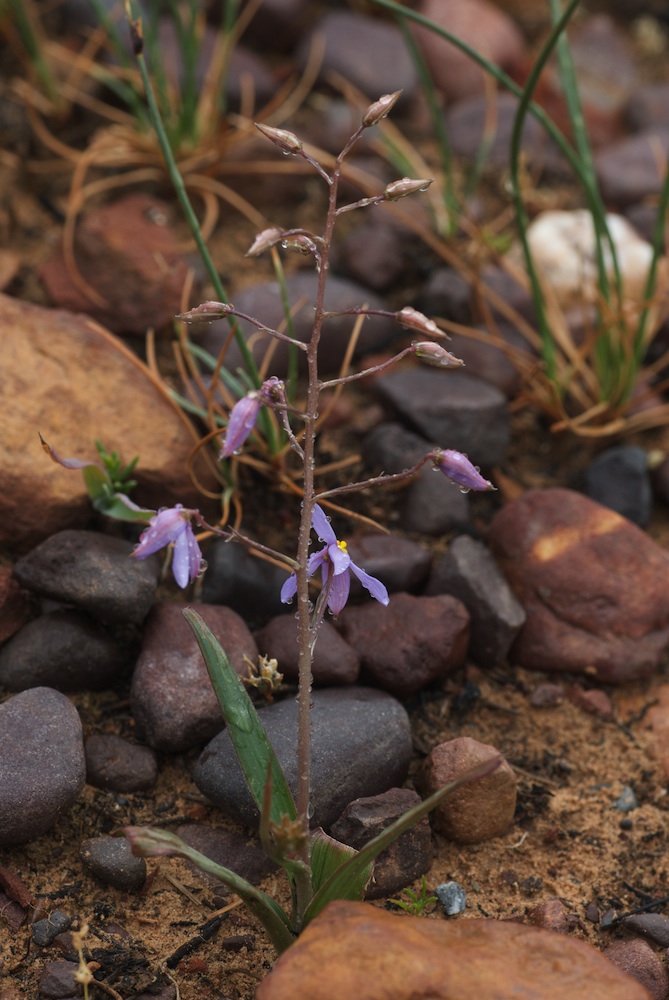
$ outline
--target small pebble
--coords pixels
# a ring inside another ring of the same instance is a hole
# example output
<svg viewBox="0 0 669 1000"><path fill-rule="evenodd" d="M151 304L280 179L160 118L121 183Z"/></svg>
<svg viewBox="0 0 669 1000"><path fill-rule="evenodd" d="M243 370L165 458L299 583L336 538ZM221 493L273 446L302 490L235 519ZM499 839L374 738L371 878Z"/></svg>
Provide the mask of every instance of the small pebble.
<svg viewBox="0 0 669 1000"><path fill-rule="evenodd" d="M133 855L129 841L124 838L102 836L86 840L81 844L80 853L82 864L87 872L114 888L128 892L135 892L142 888L146 879L147 871L144 859Z"/></svg>
<svg viewBox="0 0 669 1000"><path fill-rule="evenodd" d="M625 785L620 795L613 804L613 807L617 810L626 813L633 811L639 807L639 803L635 793L631 786Z"/></svg>
<svg viewBox="0 0 669 1000"><path fill-rule="evenodd" d="M551 708L555 707L563 702L565 697L565 690L561 685L549 683L541 683L535 689L530 697L530 703L533 707L540 708Z"/></svg>
<svg viewBox="0 0 669 1000"><path fill-rule="evenodd" d="M70 928L72 922L70 917L62 911L56 910L47 918L40 919L33 924L31 930L33 940L39 947L47 947L52 944L56 937Z"/></svg>
<svg viewBox="0 0 669 1000"><path fill-rule="evenodd" d="M625 927L665 948L669 948L669 916L661 913L643 913L626 916L622 922Z"/></svg>
<svg viewBox="0 0 669 1000"><path fill-rule="evenodd" d="M86 762L86 779L87 783L101 789L108 789L118 792L129 793L151 789L156 781L158 769L156 755L150 748L137 745L114 734L93 734L86 741L84 747Z"/></svg>
<svg viewBox="0 0 669 1000"><path fill-rule="evenodd" d="M450 880L449 882L438 885L435 892L447 916L454 916L463 912L466 907L466 893L459 883Z"/></svg>
<svg viewBox="0 0 669 1000"><path fill-rule="evenodd" d="M46 962L39 977L38 996L42 998L49 998L49 1000L57 1000L57 998L69 998L79 995L75 978L78 968L78 964L74 962L60 961L58 962Z"/></svg>

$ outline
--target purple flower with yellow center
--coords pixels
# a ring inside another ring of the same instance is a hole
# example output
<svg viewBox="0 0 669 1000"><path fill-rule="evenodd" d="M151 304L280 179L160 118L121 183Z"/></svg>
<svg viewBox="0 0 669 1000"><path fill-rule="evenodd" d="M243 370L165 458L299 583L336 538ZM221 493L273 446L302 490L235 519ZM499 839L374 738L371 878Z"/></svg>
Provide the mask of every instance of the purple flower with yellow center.
<svg viewBox="0 0 669 1000"><path fill-rule="evenodd" d="M312 514L312 527L321 541L325 542L324 548L310 556L307 565L307 574L310 579L320 567L323 587L328 588L327 605L333 615L338 615L344 607L349 597L350 585L349 573L353 573L373 598L385 606L390 602L386 587L377 579L366 573L353 562L347 550L346 542L338 540L328 519L320 506L315 505ZM297 577L293 573L283 585L280 596L283 603L289 603L297 591Z"/></svg>
<svg viewBox="0 0 669 1000"><path fill-rule="evenodd" d="M139 543L132 554L136 558L145 558L172 543L174 547L172 566L174 576L180 588L185 588L190 580L194 580L200 574L202 563L202 555L191 524L192 511L184 508L180 503L174 507L161 510L150 520L149 527L141 534Z"/></svg>
<svg viewBox="0 0 669 1000"><path fill-rule="evenodd" d="M438 450L434 455L435 468L442 472L446 477L459 486L463 492L474 491L486 491L495 490L493 484L481 475L479 469L472 464L466 455L454 450Z"/></svg>

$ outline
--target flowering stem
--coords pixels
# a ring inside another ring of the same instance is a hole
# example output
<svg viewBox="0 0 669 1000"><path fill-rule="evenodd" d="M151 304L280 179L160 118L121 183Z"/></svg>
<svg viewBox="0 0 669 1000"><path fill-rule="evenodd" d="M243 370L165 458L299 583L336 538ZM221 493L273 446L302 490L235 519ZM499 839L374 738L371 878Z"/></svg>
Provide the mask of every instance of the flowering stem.
<svg viewBox="0 0 669 1000"><path fill-rule="evenodd" d="M316 499L319 501L341 495L363 491L368 488L393 483L399 483L415 477L424 465L431 461L435 461L438 453L433 451L424 456L411 468L395 474L383 474L364 481L349 484L319 493Z"/></svg>

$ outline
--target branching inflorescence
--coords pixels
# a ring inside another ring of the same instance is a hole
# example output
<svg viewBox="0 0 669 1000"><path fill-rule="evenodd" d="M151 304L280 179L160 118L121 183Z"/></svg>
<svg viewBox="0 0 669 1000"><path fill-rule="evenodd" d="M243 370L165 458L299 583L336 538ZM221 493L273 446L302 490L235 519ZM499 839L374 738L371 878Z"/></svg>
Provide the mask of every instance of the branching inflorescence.
<svg viewBox="0 0 669 1000"><path fill-rule="evenodd" d="M284 949L331 898L362 898L374 858L458 785L488 773L499 763L497 759L457 780L402 817L359 853L310 828L310 704L312 656L318 632L327 612L338 616L348 600L352 573L375 600L386 606L390 599L385 586L352 561L345 542L338 539L321 505L336 497L412 478L428 462L463 491L495 489L463 453L447 449L430 449L411 469L318 491L315 481L318 407L321 392L379 372L408 355L446 370L463 364L433 339L444 336L434 322L410 306L388 315L421 338L386 362L324 382L318 375L318 349L324 320L333 315L323 307L336 219L345 212L423 192L432 181L404 178L387 185L381 194L340 206L336 203L342 163L363 133L387 115L399 97L398 92L383 96L365 111L360 125L342 149L330 174L306 152L298 137L286 130L259 124L259 131L288 155L304 158L326 183L330 196L322 235L299 229L268 228L257 236L249 252L252 257L278 245L312 255L318 275L313 328L306 344L240 313L231 303L207 301L179 317L184 322L235 316L251 322L258 329L306 353L307 371L305 402L300 410L287 401L284 383L273 376L241 398L231 409L219 458L227 461L238 453L252 433L264 406L276 412L302 468L302 499L295 557L276 552L234 530L208 525L198 511L178 505L158 512L141 510L119 493L120 508L129 512L127 519L149 521L133 556L141 558L173 545L173 573L181 588L201 574L203 563L193 525L232 541L246 545L283 563L290 572L281 591L282 602L297 602L299 658L297 769L297 797L293 798L246 690L231 667L221 646L194 611L184 612L200 644L246 779L261 814L260 834L264 849L288 872L294 902L290 918L269 898L232 873L193 851L170 833L132 828L125 830L137 854L179 854L214 872L238 893L262 921L277 948ZM321 591L314 602L310 601L309 582L320 569ZM70 469L83 464L61 459L47 446L50 456ZM310 554L312 528L324 546ZM346 312L356 317L380 312L360 307Z"/></svg>

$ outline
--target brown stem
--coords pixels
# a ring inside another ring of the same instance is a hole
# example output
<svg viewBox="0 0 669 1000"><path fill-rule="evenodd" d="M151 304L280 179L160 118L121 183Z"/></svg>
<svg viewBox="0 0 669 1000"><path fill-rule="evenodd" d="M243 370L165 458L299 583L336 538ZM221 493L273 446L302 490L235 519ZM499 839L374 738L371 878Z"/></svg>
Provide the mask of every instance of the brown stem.
<svg viewBox="0 0 669 1000"><path fill-rule="evenodd" d="M336 496L362 491L370 487L402 482L414 477L426 463L436 457L436 452L430 452L422 458L411 468L395 474L383 474L361 482L353 483L321 492L317 495L316 500L329 499Z"/></svg>

